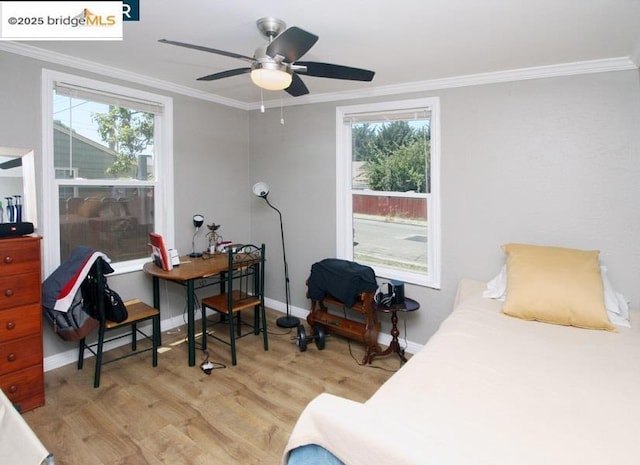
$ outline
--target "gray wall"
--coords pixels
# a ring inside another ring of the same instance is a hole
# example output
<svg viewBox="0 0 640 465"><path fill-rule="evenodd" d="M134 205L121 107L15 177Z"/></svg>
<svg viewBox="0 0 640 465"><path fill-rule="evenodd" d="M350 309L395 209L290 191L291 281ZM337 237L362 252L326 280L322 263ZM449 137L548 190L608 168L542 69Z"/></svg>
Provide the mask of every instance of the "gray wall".
<svg viewBox="0 0 640 465"><path fill-rule="evenodd" d="M640 306L640 217L638 205L640 196L640 88L637 70L477 86L390 97L383 100L433 96L441 97L442 157L442 290L408 286L407 295L420 301L423 309L408 316L408 340L424 344L450 311L457 282L464 276L488 281L499 269L504 259L499 245L513 241L600 249L614 286L631 300L633 307ZM375 101L382 98L284 107L285 125L280 125L280 109L247 112L108 78L112 82L174 97L174 156L176 248L185 253L191 250L192 214L203 213L206 223L221 223L223 238L241 242L248 240L267 243L267 296L275 301L284 302L284 280L278 215L250 193L251 184L262 179L271 185L270 201L283 212L293 306L298 310L308 309L304 283L314 262L336 254L335 196L335 106ZM34 148L38 173L41 168L40 85L42 66L102 80L107 78L65 68L0 51L0 102L0 145ZM112 277L109 282L126 298L150 299L150 279L141 272ZM183 288L165 283L161 289L164 319L180 316L185 308ZM45 332L45 357L74 348L58 340L47 328ZM197 238L204 247L204 229Z"/></svg>
<svg viewBox="0 0 640 465"><path fill-rule="evenodd" d="M500 245L511 241L601 250L601 261L608 266L613 285L637 307L640 303L640 207L640 90L637 70L467 87L391 97L385 100L430 96L441 97L442 159L442 289L436 290L407 285L406 294L421 302L421 310L408 316L408 340L424 344L450 311L458 281L465 276L486 281L498 272L504 260ZM336 254L335 228L335 106L365 102L353 101L334 104L319 104L285 108L285 126L279 125L279 109L251 113L251 181L264 180L273 186L269 199L283 211L293 306L308 309L304 286L313 262ZM271 247L271 258L279 248L279 229L276 215L257 200L252 203L252 229L255 240L265 240ZM282 264L272 259L268 264L267 294L283 301Z"/></svg>
<svg viewBox="0 0 640 465"><path fill-rule="evenodd" d="M182 253L190 252L193 233L192 215L196 213L204 214L206 223L222 223L221 233L226 236L248 241L250 225L248 167L248 126L249 116L247 112L192 98L59 66L0 51L0 101L2 105L0 112L0 145L33 148L35 153L37 176L41 182L41 69L48 68L145 90L172 97L174 109L174 174L175 242L174 246ZM141 272L110 277L110 286L118 291L125 299L138 297L151 303L151 279ZM161 288L162 319L182 315L185 308L184 289L164 282ZM45 357L74 349L74 344L63 342L45 326ZM202 228L197 238L197 247L204 249L206 228ZM38 232L46 241L46 231L41 228ZM41 206L42 193L40 188L38 195Z"/></svg>

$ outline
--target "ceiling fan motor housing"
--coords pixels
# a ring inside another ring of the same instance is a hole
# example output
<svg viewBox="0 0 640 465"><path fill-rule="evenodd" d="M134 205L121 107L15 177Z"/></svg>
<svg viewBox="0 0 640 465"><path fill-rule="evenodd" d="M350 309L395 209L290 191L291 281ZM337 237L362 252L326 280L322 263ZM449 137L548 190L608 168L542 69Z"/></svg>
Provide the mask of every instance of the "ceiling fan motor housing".
<svg viewBox="0 0 640 465"><path fill-rule="evenodd" d="M260 32L270 40L270 41L279 34L286 29L286 23L279 19L271 17L264 17L256 21L257 26Z"/></svg>

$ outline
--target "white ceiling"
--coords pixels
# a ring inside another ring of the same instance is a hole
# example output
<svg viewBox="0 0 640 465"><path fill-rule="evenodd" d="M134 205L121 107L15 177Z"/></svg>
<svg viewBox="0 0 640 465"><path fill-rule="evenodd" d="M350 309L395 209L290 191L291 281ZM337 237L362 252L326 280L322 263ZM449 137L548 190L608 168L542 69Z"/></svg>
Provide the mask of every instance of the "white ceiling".
<svg viewBox="0 0 640 465"><path fill-rule="evenodd" d="M198 77L247 65L241 60L165 44L157 43L161 38L190 43L252 56L255 49L267 43L256 28L256 20L266 16L276 17L319 36L319 40L301 60L326 62L369 69L376 72L373 82L355 82L302 76L312 96L346 92L364 91L372 95L391 86L407 85L464 76L593 61L598 65L635 66L640 56L640 0L296 0L192 0L180 2L173 0L140 0L140 22L124 22L124 40L115 42L81 41L56 41L24 42L14 45L32 53L36 47L57 53L47 55L51 61L66 63L58 53L155 79L242 107L263 100L289 101L294 98L282 91L260 93L247 74L210 82L196 81Z"/></svg>

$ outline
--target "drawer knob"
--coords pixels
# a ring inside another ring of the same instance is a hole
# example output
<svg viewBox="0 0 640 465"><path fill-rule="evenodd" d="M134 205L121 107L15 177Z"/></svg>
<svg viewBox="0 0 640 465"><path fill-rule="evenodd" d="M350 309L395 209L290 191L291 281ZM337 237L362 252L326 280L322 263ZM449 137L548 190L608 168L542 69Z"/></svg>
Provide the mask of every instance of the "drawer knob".
<svg viewBox="0 0 640 465"><path fill-rule="evenodd" d="M14 384L8 387L10 388L8 389L10 394L15 394L18 390L18 386Z"/></svg>
<svg viewBox="0 0 640 465"><path fill-rule="evenodd" d="M13 258L10 256L5 256L3 260L5 264L9 264L13 262Z"/></svg>
<svg viewBox="0 0 640 465"><path fill-rule="evenodd" d="M15 329L16 325L15 321L8 321L6 325L7 330L11 330Z"/></svg>
<svg viewBox="0 0 640 465"><path fill-rule="evenodd" d="M6 297L11 297L15 294L14 293L13 289L6 289L4 293Z"/></svg>
<svg viewBox="0 0 640 465"><path fill-rule="evenodd" d="M7 358L7 359L9 362L13 362L15 361L17 357L15 353L10 353Z"/></svg>

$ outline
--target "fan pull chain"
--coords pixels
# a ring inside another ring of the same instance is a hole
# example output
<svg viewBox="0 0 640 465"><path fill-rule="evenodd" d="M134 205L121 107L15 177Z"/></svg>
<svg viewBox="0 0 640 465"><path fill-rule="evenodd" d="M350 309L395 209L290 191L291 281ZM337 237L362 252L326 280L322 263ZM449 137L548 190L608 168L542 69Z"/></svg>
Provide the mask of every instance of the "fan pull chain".
<svg viewBox="0 0 640 465"><path fill-rule="evenodd" d="M263 96L263 91L261 87L260 91L261 95L261 105L260 110L261 108L261 113L264 113L265 111L264 101Z"/></svg>

